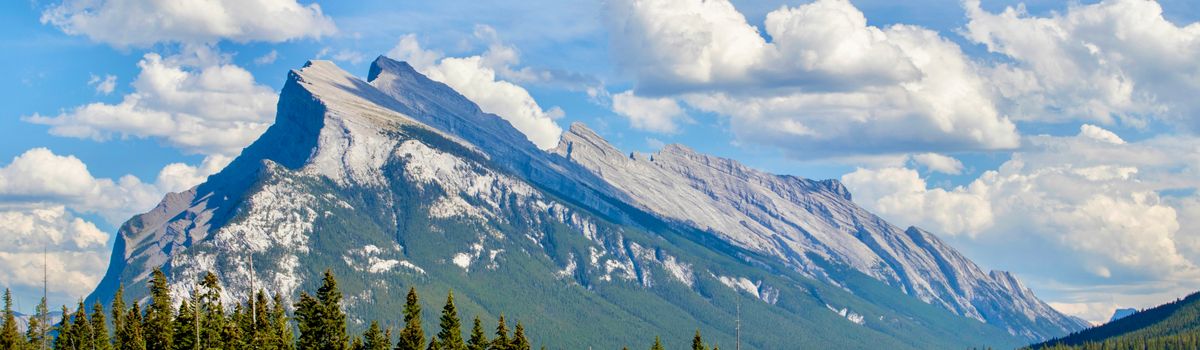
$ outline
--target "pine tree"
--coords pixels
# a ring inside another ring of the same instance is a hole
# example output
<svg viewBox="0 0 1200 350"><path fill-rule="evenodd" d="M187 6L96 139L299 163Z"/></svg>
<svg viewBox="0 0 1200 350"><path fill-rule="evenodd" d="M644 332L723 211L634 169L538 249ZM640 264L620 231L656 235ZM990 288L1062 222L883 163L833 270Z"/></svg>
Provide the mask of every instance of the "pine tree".
<svg viewBox="0 0 1200 350"><path fill-rule="evenodd" d="M16 324L15 315L12 306L12 298L10 290L6 288L4 295L4 308L3 323L0 327L0 349L16 349L24 344L22 340Z"/></svg>
<svg viewBox="0 0 1200 350"><path fill-rule="evenodd" d="M272 328L275 335L272 339L276 342L271 348L279 350L294 350L295 346L292 328L290 324L283 305L282 296L276 292L273 298L271 313Z"/></svg>
<svg viewBox="0 0 1200 350"><path fill-rule="evenodd" d="M482 328L480 317L476 316L473 321L473 326L470 338L467 342L467 350L486 350L488 347L488 340Z"/></svg>
<svg viewBox="0 0 1200 350"><path fill-rule="evenodd" d="M440 324L441 330L437 335L441 348L447 350L462 350L466 348L462 338L461 326L461 322L457 314L456 308L454 304L453 291L451 290L448 294L446 303L443 309Z"/></svg>
<svg viewBox="0 0 1200 350"><path fill-rule="evenodd" d="M504 314L500 314L496 331L496 338L490 342L489 347L490 350L508 350L512 348L508 337L508 331L505 322Z"/></svg>
<svg viewBox="0 0 1200 350"><path fill-rule="evenodd" d="M704 344L699 329L697 329L693 339L692 346L692 350L707 350L707 348Z"/></svg>
<svg viewBox="0 0 1200 350"><path fill-rule="evenodd" d="M270 321L269 306L265 291L259 290L254 297L254 303L249 310L252 314L250 318L251 329L247 337L251 347L258 349L264 349L269 348L277 342L274 339L276 334L273 330L273 326Z"/></svg>
<svg viewBox="0 0 1200 350"><path fill-rule="evenodd" d="M107 326L105 311L102 304L98 300L94 302L90 321L94 338L92 340L93 345L92 349L97 350L111 350L110 336Z"/></svg>
<svg viewBox="0 0 1200 350"><path fill-rule="evenodd" d="M62 318L56 327L57 335L54 341L53 349L57 350L74 349L79 345L76 333L72 326L73 324L70 318L72 314L69 311L67 307L64 304L61 309Z"/></svg>
<svg viewBox="0 0 1200 350"><path fill-rule="evenodd" d="M76 349L91 349L95 341L95 336L92 328L92 324L88 318L86 307L82 299L78 303L76 311L73 316L73 321L72 328L74 331Z"/></svg>
<svg viewBox="0 0 1200 350"><path fill-rule="evenodd" d="M336 280L331 270L327 269L324 274L323 285L317 290L317 296L324 311L322 322L322 327L324 327L326 340L328 344L324 349L344 349L349 340L346 329L346 316L341 307L342 294L338 288Z"/></svg>
<svg viewBox="0 0 1200 350"><path fill-rule="evenodd" d="M415 289L411 286L406 298L406 305L404 309L404 318L405 324L404 328L400 331L398 345L394 348L397 350L425 350L425 337L422 329L421 314L421 309Z"/></svg>
<svg viewBox="0 0 1200 350"><path fill-rule="evenodd" d="M146 350L147 348L143 332L143 327L140 307L135 300L132 304L122 323L122 329L118 331L118 338L121 345L117 350Z"/></svg>
<svg viewBox="0 0 1200 350"><path fill-rule="evenodd" d="M298 349L317 349L321 340L318 335L321 330L322 311L318 301L306 292L302 292L295 306L295 316L299 332Z"/></svg>
<svg viewBox="0 0 1200 350"><path fill-rule="evenodd" d="M222 332L223 342L227 348L235 348L239 349L248 347L244 338L244 330L246 326L245 319L248 319L241 303L235 303L234 311L229 317Z"/></svg>
<svg viewBox="0 0 1200 350"><path fill-rule="evenodd" d="M196 339L196 314L188 300L184 299L181 302L174 320L172 342L173 349L180 350L193 350L197 348Z"/></svg>
<svg viewBox="0 0 1200 350"><path fill-rule="evenodd" d="M510 347L511 350L531 350L531 345L524 333L524 328L521 322L519 320L516 325L514 331L514 335Z"/></svg>
<svg viewBox="0 0 1200 350"><path fill-rule="evenodd" d="M652 347L651 346L651 350L665 350L661 342L661 340L659 336L655 336L655 341Z"/></svg>
<svg viewBox="0 0 1200 350"><path fill-rule="evenodd" d="M443 350L443 348L436 337L435 337L430 340L427 350Z"/></svg>
<svg viewBox="0 0 1200 350"><path fill-rule="evenodd" d="M363 348L366 350L389 350L391 341L390 336L386 338L377 321L372 321L368 329L363 336Z"/></svg>
<svg viewBox="0 0 1200 350"><path fill-rule="evenodd" d="M201 313L200 336L200 349L216 349L225 348L225 342L223 336L226 331L226 314L220 298L221 289L217 275L208 271L200 283L200 287L203 291L200 298L197 308Z"/></svg>
<svg viewBox="0 0 1200 350"><path fill-rule="evenodd" d="M35 309L35 314L29 320L26 331L27 349L40 350L46 347L46 343L45 335L48 329L46 318L49 312L47 302L44 296Z"/></svg>
<svg viewBox="0 0 1200 350"><path fill-rule="evenodd" d="M148 286L151 296L151 304L147 305L144 323L145 338L147 347L151 349L171 349L172 338L174 333L173 320L173 308L167 278L160 268L154 268Z"/></svg>
<svg viewBox="0 0 1200 350"><path fill-rule="evenodd" d="M126 348L123 342L122 332L126 331L124 323L127 311L124 300L123 291L123 284L120 283L114 295L111 312L113 325L113 350L122 350Z"/></svg>

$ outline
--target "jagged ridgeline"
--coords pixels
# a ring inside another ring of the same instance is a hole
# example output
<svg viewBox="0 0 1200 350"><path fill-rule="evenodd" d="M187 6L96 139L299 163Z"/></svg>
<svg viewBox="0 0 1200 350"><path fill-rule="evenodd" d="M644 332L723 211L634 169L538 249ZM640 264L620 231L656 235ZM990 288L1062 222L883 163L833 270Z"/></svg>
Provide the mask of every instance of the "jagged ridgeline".
<svg viewBox="0 0 1200 350"><path fill-rule="evenodd" d="M316 289L326 268L338 275L351 330L367 329L370 320L399 325L409 285L425 296L455 290L460 311L494 323L500 312L527 323L531 337L552 348L618 348L660 335L665 339L688 339L698 327L713 344L734 344L740 304L742 345L749 349L812 348L924 349L990 345L1016 346L1082 329L1083 323L1055 312L1005 272L986 273L931 234L915 228L899 229L853 204L850 194L835 180L818 181L762 173L725 159L701 155L681 146L671 146L654 155L624 155L581 124L574 124L554 151L539 150L505 120L486 112L445 85L430 80L404 63L381 57L375 61L365 82L326 61L312 61L290 74L281 94L275 123L224 170L192 190L167 195L159 206L126 222L119 232L108 273L90 299L109 301L120 282L131 301L144 297L150 270L163 268L175 295L190 296L193 281L210 271L216 272L228 305L259 288L281 294L290 306L301 290Z"/></svg>

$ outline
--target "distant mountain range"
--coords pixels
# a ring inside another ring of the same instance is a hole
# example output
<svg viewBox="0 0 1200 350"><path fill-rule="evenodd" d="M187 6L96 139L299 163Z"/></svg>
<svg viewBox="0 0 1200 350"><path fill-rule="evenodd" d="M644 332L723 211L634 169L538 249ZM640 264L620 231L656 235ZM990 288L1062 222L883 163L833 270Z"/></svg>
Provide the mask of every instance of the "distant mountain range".
<svg viewBox="0 0 1200 350"><path fill-rule="evenodd" d="M984 345L1018 346L1084 329L1086 323L1053 310L1008 272L983 270L929 232L913 227L902 229L859 207L840 182L770 174L673 144L654 154L623 153L582 124L572 124L555 150L541 151L502 118L484 111L448 86L429 79L405 63L381 57L372 64L366 82L326 61L313 61L290 73L280 95L276 123L227 167L189 191L168 194L158 206L121 226L107 274L90 298L109 302L118 284L124 284L129 298L144 298L149 271L160 266L171 277L174 295L189 295L196 280L206 271L217 271L229 302L261 287L291 298L301 289L313 289L327 267L340 277L353 327L373 318L397 324L406 289L412 285L427 296L453 288L460 295L459 312L494 321L497 309L512 312L552 348L619 347L662 335L664 339L688 339L697 328L722 347L733 344L740 309L743 347L754 349L807 348L931 349Z"/></svg>
<svg viewBox="0 0 1200 350"><path fill-rule="evenodd" d="M1200 293L1195 293L1176 301L1119 317L1122 310L1118 310L1113 321L1059 338L1033 345L1029 348L1039 349L1200 349Z"/></svg>

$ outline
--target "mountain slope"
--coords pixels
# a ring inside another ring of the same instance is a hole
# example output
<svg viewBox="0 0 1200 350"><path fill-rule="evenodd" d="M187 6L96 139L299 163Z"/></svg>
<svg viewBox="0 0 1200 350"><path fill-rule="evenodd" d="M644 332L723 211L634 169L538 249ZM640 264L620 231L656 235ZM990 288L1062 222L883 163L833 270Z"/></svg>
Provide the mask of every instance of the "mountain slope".
<svg viewBox="0 0 1200 350"><path fill-rule="evenodd" d="M637 205L667 218L709 231L738 246L772 256L807 275L837 283L842 279L829 273L820 261L846 265L929 303L936 304L956 313L1008 329L1011 333L1031 339L1038 339L1083 328L1079 321L1062 315L1038 299L1007 272L995 271L987 273L930 233L912 227L903 231L853 203L849 192L836 180L816 181L794 177L769 174L746 167L732 160L703 155L681 145L668 145L656 154L626 156L581 124L574 124L565 135L555 152L588 168L633 199Z"/></svg>
<svg viewBox="0 0 1200 350"><path fill-rule="evenodd" d="M1176 301L1134 313L1098 326L1031 346L1033 349L1092 346L1110 349L1141 348L1195 348L1200 345L1200 293L1194 293Z"/></svg>
<svg viewBox="0 0 1200 350"><path fill-rule="evenodd" d="M500 310L526 322L534 337L554 347L615 347L638 344L656 335L685 340L698 327L720 343L731 344L736 304L742 304L745 345L749 348L837 347L842 348L959 348L966 344L1014 345L1026 342L1020 337L1052 332L1056 319L1036 308L1042 304L1007 274L982 275L974 265L929 234L915 229L900 231L850 204L848 194L835 183L776 176L774 193L807 198L811 208L852 211L845 220L874 220L888 235L864 231L863 238L845 239L840 231L824 231L807 246L784 259L776 252L695 221L688 222L651 205L590 162L582 162L575 133L587 133L581 125L563 137L569 154L541 152L501 118L488 114L443 84L431 81L403 63L379 58L364 82L328 62L314 61L291 74L281 93L276 123L230 165L193 190L168 195L158 207L122 225L107 276L89 299L109 300L118 283L124 283L130 297L142 297L149 270L162 266L170 276L175 295L188 295L195 280L206 271L218 271L228 299L243 296L254 288L266 288L291 297L301 289L314 287L325 267L335 270L346 291L346 309L356 323L371 319L398 322L404 290L413 285L431 301L451 287L458 292L461 313L493 319ZM919 268L937 269L956 281L953 288L971 293L998 304L971 304L983 317L972 319L949 312L955 304L932 298L913 298L928 282L900 275L930 276ZM1013 309L1030 310L1029 323L1008 320ZM733 188L752 182L705 173ZM831 225L808 216L786 221L790 224ZM999 302L1005 295L1018 301L1013 305ZM603 140L593 134L586 136L597 145ZM923 266L908 262L928 258ZM889 249L887 259L876 252Z"/></svg>

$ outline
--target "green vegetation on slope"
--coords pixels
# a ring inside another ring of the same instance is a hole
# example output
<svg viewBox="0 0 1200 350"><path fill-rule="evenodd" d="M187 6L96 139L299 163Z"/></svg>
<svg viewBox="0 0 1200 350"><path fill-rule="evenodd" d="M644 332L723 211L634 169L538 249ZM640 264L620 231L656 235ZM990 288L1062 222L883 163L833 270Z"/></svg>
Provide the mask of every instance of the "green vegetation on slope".
<svg viewBox="0 0 1200 350"><path fill-rule="evenodd" d="M1107 349L1117 350L1130 349L1200 349L1200 293L1194 293L1182 299L1135 313L1129 316L1061 338L1030 346L1029 349Z"/></svg>

